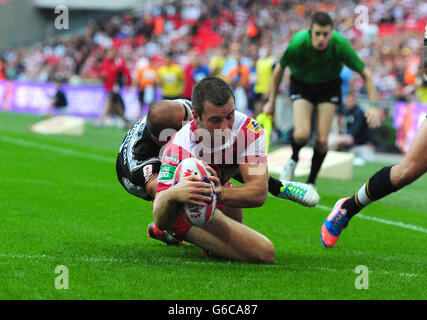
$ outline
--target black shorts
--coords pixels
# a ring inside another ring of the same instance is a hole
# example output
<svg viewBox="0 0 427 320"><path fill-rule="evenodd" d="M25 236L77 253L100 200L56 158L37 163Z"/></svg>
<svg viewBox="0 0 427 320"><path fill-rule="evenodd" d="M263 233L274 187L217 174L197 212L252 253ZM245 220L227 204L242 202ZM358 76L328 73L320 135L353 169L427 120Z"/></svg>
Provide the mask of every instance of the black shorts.
<svg viewBox="0 0 427 320"><path fill-rule="evenodd" d="M124 102L120 94L119 93L111 92L109 98L111 99L111 103L115 105L112 109L111 111L113 115L119 114L119 108L122 113L123 113L125 108Z"/></svg>
<svg viewBox="0 0 427 320"><path fill-rule="evenodd" d="M141 107L144 103L144 100L145 90L143 90L139 89L138 94L138 102L139 100Z"/></svg>
<svg viewBox="0 0 427 320"><path fill-rule="evenodd" d="M151 196L146 192L147 183L156 178L160 170L161 164L160 160L156 159L152 159L141 163L133 172L130 172L129 168L125 165L122 153L119 153L116 162L116 170L117 176L119 181L126 191L133 195L148 201L152 200Z"/></svg>
<svg viewBox="0 0 427 320"><path fill-rule="evenodd" d="M307 100L316 106L317 104L326 102L331 103L338 105L341 104L342 97L341 94L341 78L330 82L318 84L309 84L301 81L291 76L290 89L290 97L292 102L298 99L303 99Z"/></svg>

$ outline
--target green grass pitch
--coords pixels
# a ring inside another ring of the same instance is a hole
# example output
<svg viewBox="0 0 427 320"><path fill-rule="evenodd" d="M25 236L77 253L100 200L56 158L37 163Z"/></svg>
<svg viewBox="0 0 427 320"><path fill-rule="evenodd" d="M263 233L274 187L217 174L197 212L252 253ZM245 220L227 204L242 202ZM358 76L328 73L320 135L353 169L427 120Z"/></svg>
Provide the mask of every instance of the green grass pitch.
<svg viewBox="0 0 427 320"><path fill-rule="evenodd" d="M320 227L337 199L355 192L365 180L384 164L369 164L364 167L355 167L353 181L342 181L319 179L318 188L321 198L318 208L305 208L291 202L269 197L263 207L245 210L245 223L269 237L275 245L276 257L273 265L259 265L213 260L204 256L201 249L189 244L181 247L169 247L146 236L146 225L152 221L151 204L126 193L117 180L115 173L115 156L126 132L110 128L95 129L88 124L83 137L43 136L29 132L28 127L42 118L23 114L0 113L0 299L281 299L426 299L427 268L427 175L406 188L366 208L359 217L353 219L334 249L323 248L320 239ZM69 289L63 290L55 288L55 268L60 265L66 266L69 273ZM355 268L361 264L368 268L369 289L357 289Z"/></svg>

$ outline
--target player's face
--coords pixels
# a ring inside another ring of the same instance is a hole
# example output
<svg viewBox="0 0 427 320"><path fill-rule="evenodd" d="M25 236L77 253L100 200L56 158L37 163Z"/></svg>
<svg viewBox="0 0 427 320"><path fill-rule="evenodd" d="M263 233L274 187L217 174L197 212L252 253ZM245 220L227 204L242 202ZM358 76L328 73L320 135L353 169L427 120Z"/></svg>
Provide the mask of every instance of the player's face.
<svg viewBox="0 0 427 320"><path fill-rule="evenodd" d="M329 25L325 26L321 26L317 24L313 24L311 31L311 40L313 47L317 50L324 50L328 47L331 35L332 35L332 26Z"/></svg>
<svg viewBox="0 0 427 320"><path fill-rule="evenodd" d="M234 114L235 110L234 105L234 99L231 97L225 105L219 107L214 105L209 102L204 102L204 111L201 118L196 114L194 116L194 120L196 121L197 129L203 129L208 131L210 135L211 139L211 145L213 146L218 143L224 144L228 139L232 129L234 122Z"/></svg>

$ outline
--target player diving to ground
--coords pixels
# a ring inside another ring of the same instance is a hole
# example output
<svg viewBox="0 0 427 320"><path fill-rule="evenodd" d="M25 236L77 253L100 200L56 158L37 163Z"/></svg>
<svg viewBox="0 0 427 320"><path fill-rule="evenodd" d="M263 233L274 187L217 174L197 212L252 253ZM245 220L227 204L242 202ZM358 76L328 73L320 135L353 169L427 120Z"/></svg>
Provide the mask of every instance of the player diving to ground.
<svg viewBox="0 0 427 320"><path fill-rule="evenodd" d="M154 200L157 187L157 179L160 169L162 148L176 131L193 118L191 101L183 99L176 100L160 100L151 105L147 116L138 120L127 133L120 148L116 163L116 169L118 178L123 187L131 194L148 201ZM315 189L306 184L290 181L280 181L270 176L268 182L269 192L279 198L290 200L309 207L315 206L319 200L319 196ZM158 229L154 223L150 223L148 229L148 236L161 240L170 245L176 245L181 243L170 234ZM242 177L238 174L234 178L242 183Z"/></svg>
<svg viewBox="0 0 427 320"><path fill-rule="evenodd" d="M157 193L153 203L153 214L155 223L161 230L171 230L178 239L187 241L218 257L252 263L273 263L275 255L274 245L266 236L243 224L243 208L261 207L268 196L268 171L265 139L262 127L253 123L253 119L243 113L235 110L235 99L232 87L223 79L215 77L207 77L196 84L192 92L193 120L176 133L167 144L162 159L162 163L158 179ZM202 206L211 201L212 183L201 182L194 174L184 177L174 185L174 174L180 162L187 158L197 158L205 161L205 167L212 175L207 178L215 184L216 204L215 213L207 224L202 227L192 226L179 213L179 206L185 204ZM238 173L242 176L243 184L236 186L231 185L230 179Z"/></svg>

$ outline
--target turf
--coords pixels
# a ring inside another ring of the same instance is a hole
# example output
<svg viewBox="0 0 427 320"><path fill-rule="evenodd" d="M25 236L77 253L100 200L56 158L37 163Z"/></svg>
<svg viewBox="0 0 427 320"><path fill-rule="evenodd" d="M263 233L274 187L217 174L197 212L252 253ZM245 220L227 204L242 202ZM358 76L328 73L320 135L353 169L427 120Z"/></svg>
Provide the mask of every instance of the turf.
<svg viewBox="0 0 427 320"><path fill-rule="evenodd" d="M151 204L130 195L123 190L115 175L115 155L126 132L111 128L95 128L88 124L83 137L43 136L29 132L28 127L41 117L0 112L0 299L426 299L427 175L408 187L365 209L360 217L353 219L334 249L324 248L320 241L320 228L331 207L340 197L354 193L365 179L385 164L370 164L355 168L353 181L319 180L320 205L315 208L305 208L291 202L269 197L263 207L245 210L245 223L269 237L275 245L276 257L273 265L259 265L213 260L204 256L201 249L189 244L179 247L170 247L146 237L146 225L152 221ZM55 268L59 265L67 266L69 273L69 290L55 289ZM365 265L369 271L369 289L355 289L355 267ZM398 224L388 224L389 220Z"/></svg>

